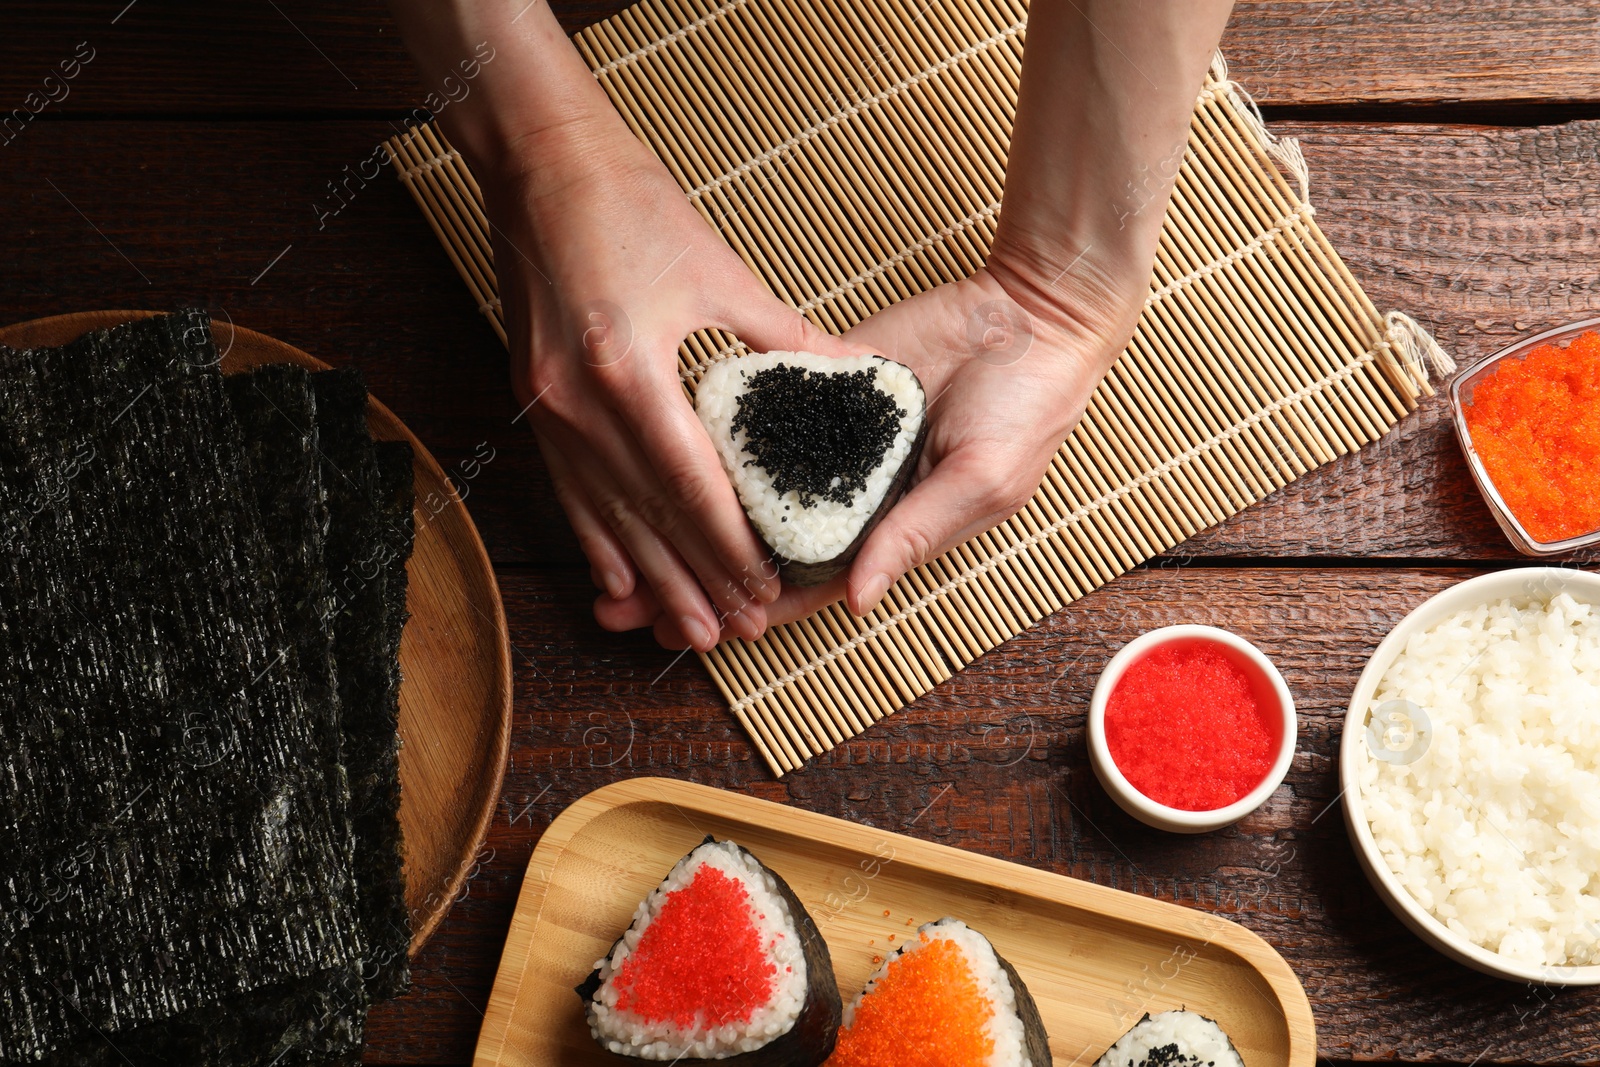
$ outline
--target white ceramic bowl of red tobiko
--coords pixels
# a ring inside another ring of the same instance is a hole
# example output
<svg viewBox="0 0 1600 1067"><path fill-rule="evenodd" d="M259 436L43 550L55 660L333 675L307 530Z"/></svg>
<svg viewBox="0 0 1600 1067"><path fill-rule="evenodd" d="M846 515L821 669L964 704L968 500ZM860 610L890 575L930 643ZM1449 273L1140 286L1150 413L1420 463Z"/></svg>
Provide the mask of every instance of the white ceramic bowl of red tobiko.
<svg viewBox="0 0 1600 1067"><path fill-rule="evenodd" d="M1088 726L1090 759L1098 779L1121 808L1152 827L1179 833L1202 833L1231 825L1259 807L1281 783L1293 758L1297 731L1293 699L1277 667L1251 643L1223 629L1201 625L1177 625L1150 631L1123 647L1104 668L1091 699Z"/></svg>

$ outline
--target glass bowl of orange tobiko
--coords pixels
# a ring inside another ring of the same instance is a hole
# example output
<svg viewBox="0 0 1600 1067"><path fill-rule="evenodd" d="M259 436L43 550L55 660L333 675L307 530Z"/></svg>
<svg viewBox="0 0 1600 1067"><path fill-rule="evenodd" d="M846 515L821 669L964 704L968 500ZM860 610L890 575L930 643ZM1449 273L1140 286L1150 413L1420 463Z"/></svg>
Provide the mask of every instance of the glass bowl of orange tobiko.
<svg viewBox="0 0 1600 1067"><path fill-rule="evenodd" d="M1456 377L1450 389L1454 426L1472 473L1498 524L1518 550L1532 556L1557 555L1600 543L1600 317L1539 333L1497 352Z"/></svg>

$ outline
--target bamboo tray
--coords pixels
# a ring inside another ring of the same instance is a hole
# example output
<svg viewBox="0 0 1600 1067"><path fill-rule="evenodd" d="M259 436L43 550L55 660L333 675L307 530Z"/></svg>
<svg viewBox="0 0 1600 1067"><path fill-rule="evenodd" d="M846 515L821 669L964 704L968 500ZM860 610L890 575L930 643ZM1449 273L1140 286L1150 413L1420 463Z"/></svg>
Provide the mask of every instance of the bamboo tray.
<svg viewBox="0 0 1600 1067"><path fill-rule="evenodd" d="M1282 956L1243 926L1202 912L774 803L670 779L642 778L603 787L576 801L551 824L531 857L477 1046L475 1066L612 1064L591 1040L574 989L630 921L635 906L681 856L710 834L744 844L789 882L828 940L842 994L852 998L882 955L921 923L952 914L983 932L1018 970L1039 1005L1058 1067L1091 1063L1144 1013L1183 1006L1214 1018L1229 1032L1248 1067L1312 1067L1316 1057L1314 1025L1306 995Z"/></svg>
<svg viewBox="0 0 1600 1067"><path fill-rule="evenodd" d="M400 735L401 821L405 844L406 901L412 920L412 957L445 917L471 870L496 804L508 755L511 701L511 673L507 626L492 569L472 521L443 470L411 431L377 399L369 399L368 424L375 439L409 441L414 455L416 537L408 571L407 605L410 615L401 643ZM321 371L329 365L287 344L226 322L213 322L224 373L237 373L265 363L286 362ZM44 318L0 328L0 343L16 347L65 344L87 332L156 313L144 311L98 311Z"/></svg>

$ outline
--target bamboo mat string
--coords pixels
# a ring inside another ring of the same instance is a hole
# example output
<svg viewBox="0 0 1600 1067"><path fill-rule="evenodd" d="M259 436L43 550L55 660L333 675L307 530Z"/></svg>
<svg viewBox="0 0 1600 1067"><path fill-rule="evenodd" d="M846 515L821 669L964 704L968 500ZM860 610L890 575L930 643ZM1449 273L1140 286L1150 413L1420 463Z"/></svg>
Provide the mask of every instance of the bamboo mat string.
<svg viewBox="0 0 1600 1067"><path fill-rule="evenodd" d="M1219 53L1201 91L1163 229L1143 312L1128 347L1094 394L1076 432L1058 450L1032 500L1014 517L904 576L865 619L835 604L750 642L729 640L701 658L733 714L775 774L794 770L938 686L980 655L1134 566L1392 428L1454 363L1420 324L1400 311L1377 312L1317 226L1309 169L1298 140L1273 135ZM981 267L996 228L1026 32L1026 3L1015 0L646 0L576 35L575 43L631 129L659 155L703 217L777 294L823 329L839 333L893 303ZM387 141L390 159L496 334L507 340L482 193L460 156L430 124ZM683 341L679 375L691 395L706 365L747 350L736 337L706 328Z"/></svg>

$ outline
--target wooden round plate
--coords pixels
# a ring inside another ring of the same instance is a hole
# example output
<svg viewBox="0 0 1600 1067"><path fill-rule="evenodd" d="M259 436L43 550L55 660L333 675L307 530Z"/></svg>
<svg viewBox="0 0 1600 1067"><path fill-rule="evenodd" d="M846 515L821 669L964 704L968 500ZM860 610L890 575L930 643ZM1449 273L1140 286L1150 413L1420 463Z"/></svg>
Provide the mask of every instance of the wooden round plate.
<svg viewBox="0 0 1600 1067"><path fill-rule="evenodd" d="M429 452L395 415L375 399L369 398L368 425L375 439L409 441L414 455L416 541L408 567L408 620L401 642L400 736L401 820L405 843L406 896L414 927L410 953L414 956L444 918L471 871L499 796L508 755L511 707L511 668L507 625L492 568L480 538L451 482ZM318 371L329 366L292 346L227 322L212 323L224 373L238 373L266 363L293 363ZM0 328L0 343L15 347L57 346L93 330L156 314L148 311L99 311L44 318Z"/></svg>

